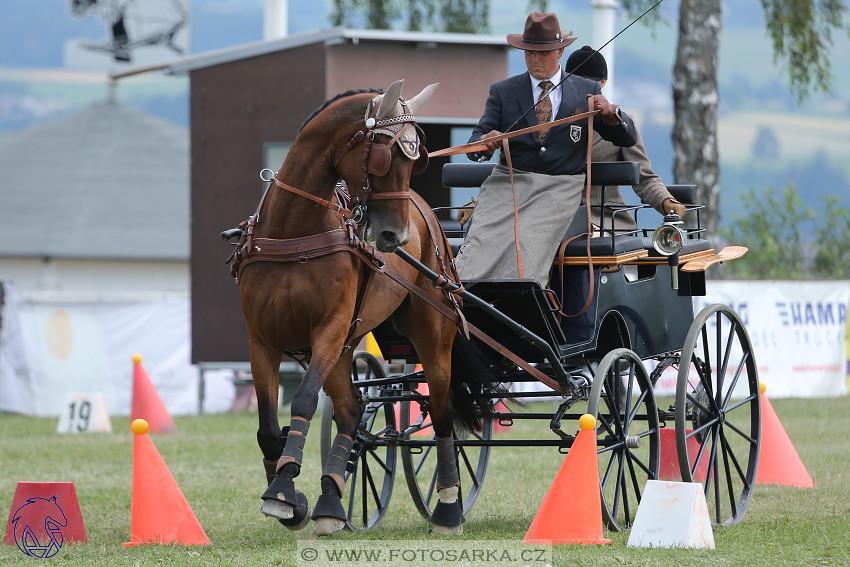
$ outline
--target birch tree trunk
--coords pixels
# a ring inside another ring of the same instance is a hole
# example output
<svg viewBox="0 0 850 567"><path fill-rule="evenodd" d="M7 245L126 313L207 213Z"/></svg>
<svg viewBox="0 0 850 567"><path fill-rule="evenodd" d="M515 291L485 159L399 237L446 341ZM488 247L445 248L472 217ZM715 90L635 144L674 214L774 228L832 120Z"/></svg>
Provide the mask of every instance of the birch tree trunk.
<svg viewBox="0 0 850 567"><path fill-rule="evenodd" d="M708 236L713 242L716 237L719 216L719 160L717 144L717 111L718 103L717 70L721 21L721 0L682 0L680 6L677 54L673 72L673 94L675 121L672 136L674 156L674 176L676 184L694 184L698 186L699 203L707 206L700 214L702 226L708 230Z"/></svg>

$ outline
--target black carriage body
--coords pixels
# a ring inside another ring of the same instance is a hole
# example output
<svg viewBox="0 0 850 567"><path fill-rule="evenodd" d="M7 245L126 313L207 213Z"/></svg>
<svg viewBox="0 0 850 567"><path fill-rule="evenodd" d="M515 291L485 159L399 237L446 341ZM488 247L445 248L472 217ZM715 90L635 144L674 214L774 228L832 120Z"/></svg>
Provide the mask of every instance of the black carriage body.
<svg viewBox="0 0 850 567"><path fill-rule="evenodd" d="M679 290L672 289L671 267L665 264L655 265L648 264L597 268L593 270L594 292L590 306L583 314L572 317L561 317L560 326L565 339L561 353L567 357L592 352L591 358L599 359L614 348L629 348L645 359L679 350L693 318L692 294L704 287L704 273L691 274L679 273ZM571 315L578 313L584 305L588 294L590 278L588 266L565 266L562 279L560 270L553 270L551 285L565 313Z"/></svg>
<svg viewBox="0 0 850 567"><path fill-rule="evenodd" d="M672 287L671 268L653 249L648 230L619 233L615 236L592 237L590 245L592 255L613 258L632 252L650 250L649 257L629 263L596 263L592 270L586 262L560 266L557 258L550 279L550 289L544 290L531 280L494 280L463 282L467 290L550 345L564 363L583 357L598 360L614 348L630 348L642 358L656 357L679 350L693 318L692 296L705 295L705 272L684 273L678 270L678 290ZM528 362L538 363L547 361L545 355L521 333L494 318L488 310L467 304L463 311L468 320L506 348ZM444 186L478 187L492 170L493 163L452 163L443 167ZM395 332L390 323L384 323L373 333L386 359L419 362L409 342ZM637 183L639 168L635 162L593 163L592 177L598 184L625 185ZM586 209L582 204L564 238L570 239L586 231ZM577 237L565 249L565 256L586 256L586 240ZM693 187L677 187L680 202L692 202ZM694 239L688 245L689 251L708 249L708 241ZM593 277L593 294L586 312L578 315L587 300L590 288L590 277Z"/></svg>

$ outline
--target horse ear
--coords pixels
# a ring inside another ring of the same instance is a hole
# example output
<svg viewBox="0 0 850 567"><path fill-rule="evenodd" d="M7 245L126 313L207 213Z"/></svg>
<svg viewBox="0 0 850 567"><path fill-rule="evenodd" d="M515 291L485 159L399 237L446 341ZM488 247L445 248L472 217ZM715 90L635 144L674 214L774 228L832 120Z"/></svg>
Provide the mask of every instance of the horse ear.
<svg viewBox="0 0 850 567"><path fill-rule="evenodd" d="M411 113L415 115L429 100L434 91L440 83L435 83L425 87L421 92L408 101L408 107Z"/></svg>
<svg viewBox="0 0 850 567"><path fill-rule="evenodd" d="M404 83L404 79L393 82L386 90L382 98L382 103L378 110L376 119L380 119L398 115L397 114L398 101L401 95L401 91ZM386 101L392 102L390 104L382 104Z"/></svg>

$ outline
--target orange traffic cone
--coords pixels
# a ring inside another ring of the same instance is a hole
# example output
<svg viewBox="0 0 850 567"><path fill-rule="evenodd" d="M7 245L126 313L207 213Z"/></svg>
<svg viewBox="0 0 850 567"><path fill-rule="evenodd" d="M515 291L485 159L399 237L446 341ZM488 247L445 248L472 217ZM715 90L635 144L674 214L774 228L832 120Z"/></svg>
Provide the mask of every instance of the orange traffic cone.
<svg viewBox="0 0 850 567"><path fill-rule="evenodd" d="M148 424L142 419L136 419L131 426L134 435L133 480L131 515L131 541L123 544L126 547L155 544L209 545L210 541L151 439L147 434Z"/></svg>
<svg viewBox="0 0 850 567"><path fill-rule="evenodd" d="M493 433L505 433L510 431L511 425L502 425L497 418L493 424ZM501 400L495 405L494 410L497 412L506 414L510 412L505 403L504 400Z"/></svg>
<svg viewBox="0 0 850 567"><path fill-rule="evenodd" d="M133 354L134 369L133 394L130 420L143 419L149 423L150 432L156 434L166 434L177 433L177 428L158 393L141 363L143 357L139 354Z"/></svg>
<svg viewBox="0 0 850 567"><path fill-rule="evenodd" d="M88 542L79 503L73 482L19 482L16 487L3 541L7 545L16 545L27 556L39 558L49 558L56 554L65 543Z"/></svg>
<svg viewBox="0 0 850 567"><path fill-rule="evenodd" d="M813 487L813 480L806 469L765 393L766 387L764 383L760 381L760 393L762 430L758 471L756 479L756 484L772 484L808 488Z"/></svg>
<svg viewBox="0 0 850 567"><path fill-rule="evenodd" d="M413 436L428 437L432 437L434 433L433 427L429 425L412 433ZM414 414L419 406L410 401L409 406L409 420L412 422L404 425L411 426L419 417L418 413ZM422 382L417 385L415 391L422 395L427 397L429 394L429 388L427 382ZM396 423L401 427L401 403L395 404L395 411ZM413 372L419 372L423 370L422 365L416 365Z"/></svg>
<svg viewBox="0 0 850 567"><path fill-rule="evenodd" d="M591 414L584 414L579 421L581 429L540 506L536 515L523 540L524 543L548 544L605 544L611 541L602 538L602 524L601 503L595 430L596 420Z"/></svg>
<svg viewBox="0 0 850 567"><path fill-rule="evenodd" d="M660 463L658 475L659 480L681 481L681 473L678 458L677 440L673 429L661 428L660 432ZM692 436L687 439L688 453L691 469L701 447L696 437ZM708 454L706 450L694 476L694 481L701 482L705 480L708 467ZM687 433L691 432L690 428Z"/></svg>

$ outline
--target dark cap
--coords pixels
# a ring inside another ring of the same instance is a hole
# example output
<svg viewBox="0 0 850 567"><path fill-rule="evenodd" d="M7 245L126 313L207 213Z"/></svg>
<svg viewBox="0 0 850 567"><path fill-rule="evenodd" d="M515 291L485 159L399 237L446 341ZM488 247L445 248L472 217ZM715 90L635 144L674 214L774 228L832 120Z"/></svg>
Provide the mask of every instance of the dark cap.
<svg viewBox="0 0 850 567"><path fill-rule="evenodd" d="M566 72L597 81L602 80L607 80L607 64L602 54L594 50L589 46L584 46L569 55L565 68Z"/></svg>

